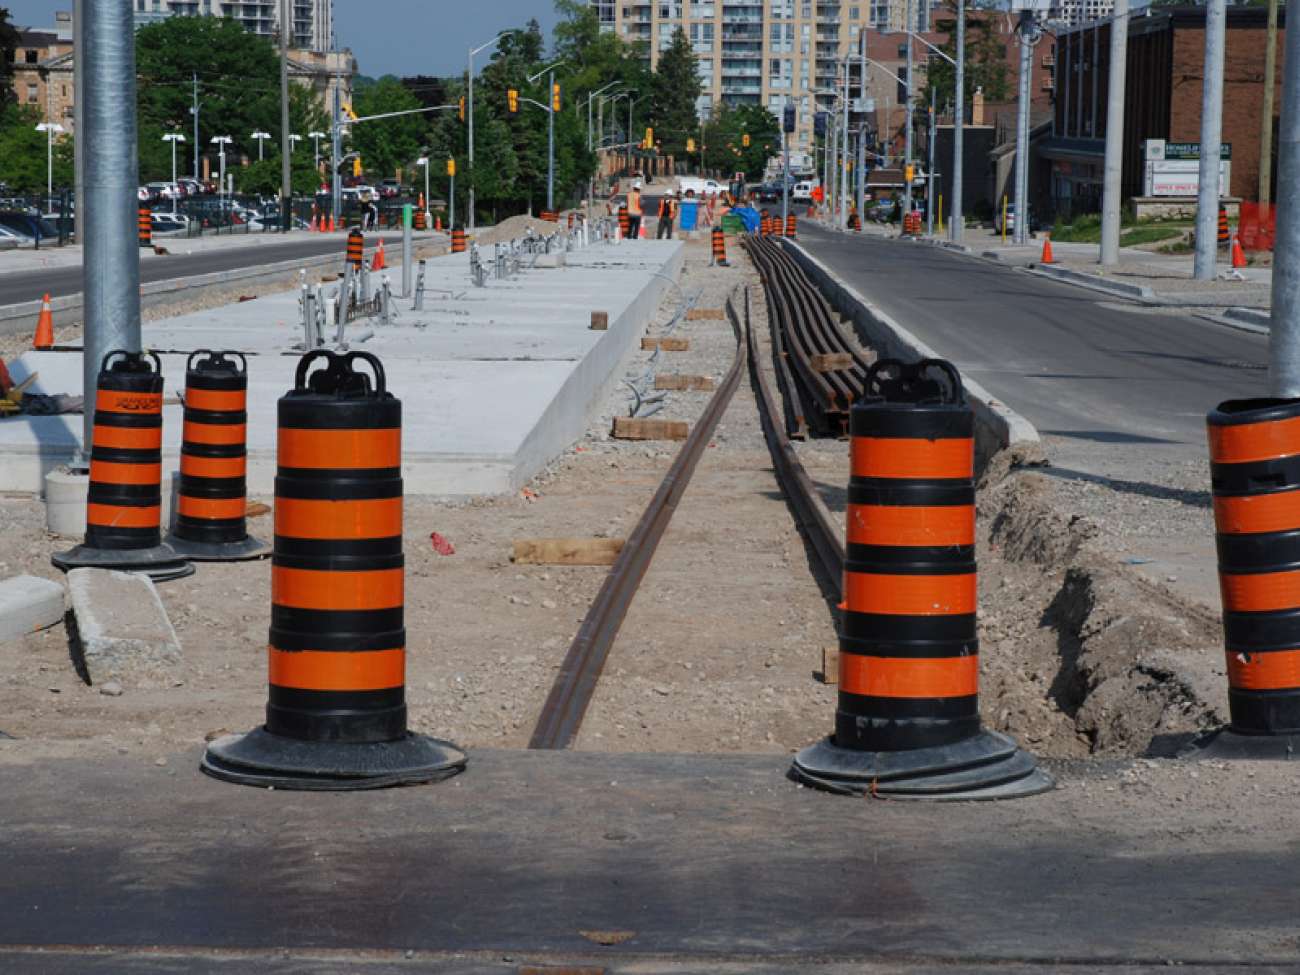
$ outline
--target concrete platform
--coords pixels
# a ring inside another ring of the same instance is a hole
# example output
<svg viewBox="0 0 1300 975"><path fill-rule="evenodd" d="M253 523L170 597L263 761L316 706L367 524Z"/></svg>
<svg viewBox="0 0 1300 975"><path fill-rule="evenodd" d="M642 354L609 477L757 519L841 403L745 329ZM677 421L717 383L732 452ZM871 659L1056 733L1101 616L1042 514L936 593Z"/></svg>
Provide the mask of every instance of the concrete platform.
<svg viewBox="0 0 1300 975"><path fill-rule="evenodd" d="M633 350L683 260L681 242L638 241L593 246L569 253L566 267L523 271L517 278L476 288L470 283L468 254L448 255L427 261L425 309L415 313L409 299L396 298L397 322L385 328L376 318L357 321L346 328L351 348L374 352L385 364L389 389L404 402L404 472L407 493L453 497L515 490L583 432L603 391L619 378L619 366ZM186 354L200 348L235 349L249 354L249 490L256 494L271 494L275 462L275 402L291 385L302 339L297 293L292 291L144 325L144 345L161 353L168 395L164 409L164 458L166 470L178 465L182 409L174 394L183 390ZM0 490L39 491L45 471L71 460L81 441L81 416L0 419ZM80 394L82 365L80 352L28 352L9 368L16 382L39 372L34 392ZM591 310L608 310L610 326L605 332L589 330ZM395 289L400 288L401 268L386 271Z"/></svg>
<svg viewBox="0 0 1300 975"><path fill-rule="evenodd" d="M0 970L7 972L524 972L529 964L592 964L601 972L679 972L1036 973L1155 972L1170 966L1201 973L1294 971L1298 962L1293 797L1191 784L1186 801L1113 794L1117 763L1054 763L1061 788L1036 798L1004 803L920 804L849 799L799 788L784 778L788 756L650 755L472 750L467 772L436 785L369 793L317 794L260 790L217 782L197 773L197 748L155 767L151 755L91 760L24 758L38 743L0 740Z"/></svg>

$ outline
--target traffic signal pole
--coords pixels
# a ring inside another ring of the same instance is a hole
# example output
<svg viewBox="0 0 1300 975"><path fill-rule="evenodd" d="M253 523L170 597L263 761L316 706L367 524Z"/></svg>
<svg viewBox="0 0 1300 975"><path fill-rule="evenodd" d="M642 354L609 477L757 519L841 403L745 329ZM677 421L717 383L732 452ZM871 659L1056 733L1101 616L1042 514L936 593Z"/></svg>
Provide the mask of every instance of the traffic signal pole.
<svg viewBox="0 0 1300 975"><path fill-rule="evenodd" d="M907 0L905 16L906 43L905 100L904 195L904 213L910 213L913 207L912 182L907 175L913 164L913 129L912 108L914 55L913 50L913 0Z"/></svg>
<svg viewBox="0 0 1300 975"><path fill-rule="evenodd" d="M1284 189L1300 185L1300 29L1286 32L1283 65L1283 84L1278 145L1278 186L1284 190L1276 194L1276 239L1273 271L1270 343L1270 392L1275 396L1292 398L1300 396L1300 196Z"/></svg>
<svg viewBox="0 0 1300 975"><path fill-rule="evenodd" d="M1220 202L1221 146L1225 48L1226 0L1206 0L1206 17L1203 90L1202 95L1198 198L1195 228L1194 278L1198 280L1214 280L1216 276L1217 234L1217 215Z"/></svg>
<svg viewBox="0 0 1300 975"><path fill-rule="evenodd" d="M554 69L548 73L548 90L550 94L551 104L548 110L548 168L547 191L547 212L554 212L554 123L556 108Z"/></svg>
<svg viewBox="0 0 1300 975"><path fill-rule="evenodd" d="M965 73L965 0L957 0L955 85L955 97L951 202L950 239L954 242L962 242L964 231L963 198L965 100L964 95ZM1115 0L1117 4L1127 0Z"/></svg>

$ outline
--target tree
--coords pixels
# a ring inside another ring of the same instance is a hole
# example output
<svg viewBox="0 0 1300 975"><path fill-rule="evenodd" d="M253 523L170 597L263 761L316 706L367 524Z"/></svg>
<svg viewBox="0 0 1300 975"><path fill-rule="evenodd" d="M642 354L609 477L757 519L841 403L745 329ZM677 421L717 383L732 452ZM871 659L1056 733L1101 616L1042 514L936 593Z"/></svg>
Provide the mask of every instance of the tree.
<svg viewBox="0 0 1300 975"><path fill-rule="evenodd" d="M408 165L416 158L427 141L429 122L427 114L412 114L368 121L351 126L350 147L360 153L363 166L372 180L394 176L397 169ZM354 90L353 110L359 117L422 108L420 101L394 76L387 76Z"/></svg>
<svg viewBox="0 0 1300 975"><path fill-rule="evenodd" d="M967 17L965 70L964 74L965 104L969 107L974 90L981 87L987 102L1002 102L1011 98L1011 75L1006 37L997 32L997 17L991 13ZM940 108L955 102L955 67L945 59L935 56L929 62L926 86L918 98L918 104L928 106L931 88L935 89L936 103ZM956 56L956 17L936 20L935 29L948 37L940 49L951 58ZM955 11L955 6L949 1L949 10Z"/></svg>
<svg viewBox="0 0 1300 975"><path fill-rule="evenodd" d="M696 104L702 89L695 55L684 31L678 27L668 48L661 52L651 86L650 117L655 130L654 134L662 152L684 157L687 138L694 135L698 122Z"/></svg>
<svg viewBox="0 0 1300 975"><path fill-rule="evenodd" d="M0 109L14 101L12 88L13 64L16 49L20 40L18 30L13 26L9 9L0 6Z"/></svg>
<svg viewBox="0 0 1300 975"><path fill-rule="evenodd" d="M757 104L734 106L723 103L715 108L712 118L705 126L706 166L726 174L743 171L751 178L762 174L767 159L779 152L781 137L778 119L762 106ZM749 147L744 146L746 133L749 137Z"/></svg>
<svg viewBox="0 0 1300 975"><path fill-rule="evenodd" d="M11 104L0 110L0 182L19 193L43 193L46 187L47 175L47 134L36 130L35 126L42 121L42 115L35 106ZM71 135L57 136L54 142L53 161L53 182L56 189L73 185L73 143Z"/></svg>

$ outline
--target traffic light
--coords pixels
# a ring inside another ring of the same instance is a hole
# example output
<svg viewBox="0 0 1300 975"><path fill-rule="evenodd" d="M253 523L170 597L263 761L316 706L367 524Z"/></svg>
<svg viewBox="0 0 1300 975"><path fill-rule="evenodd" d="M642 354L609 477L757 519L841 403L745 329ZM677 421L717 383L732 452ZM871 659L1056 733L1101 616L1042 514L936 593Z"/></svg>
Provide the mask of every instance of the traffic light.
<svg viewBox="0 0 1300 975"><path fill-rule="evenodd" d="M648 126L645 130L644 144L644 148L649 149L653 147L653 128Z"/></svg>
<svg viewBox="0 0 1300 975"><path fill-rule="evenodd" d="M914 182L915 169L913 165L910 164L905 166L905 181L908 185Z"/></svg>
<svg viewBox="0 0 1300 975"><path fill-rule="evenodd" d="M513 114L517 114L519 109L519 93L517 89L510 88L507 92L508 113Z"/></svg>
<svg viewBox="0 0 1300 975"><path fill-rule="evenodd" d="M362 174L362 161L359 155L353 159L353 176L359 178Z"/></svg>
<svg viewBox="0 0 1300 975"><path fill-rule="evenodd" d="M825 137L827 132L827 113L818 111L815 115L814 122L814 130L815 136L821 137Z"/></svg>
<svg viewBox="0 0 1300 975"><path fill-rule="evenodd" d="M694 138L687 138L686 149L687 153L692 153L696 151L696 144Z"/></svg>
<svg viewBox="0 0 1300 975"><path fill-rule="evenodd" d="M908 99L908 91L909 71L908 66L905 64L899 67L898 75L899 79L897 87L897 100L900 105L906 106Z"/></svg>
<svg viewBox="0 0 1300 975"><path fill-rule="evenodd" d="M561 86L559 82L552 83L552 111L558 113L561 109Z"/></svg>
<svg viewBox="0 0 1300 975"><path fill-rule="evenodd" d="M746 132L742 136L742 146L745 148L749 148L751 143L751 139L750 134Z"/></svg>
<svg viewBox="0 0 1300 975"><path fill-rule="evenodd" d="M447 176L455 176L456 172L456 163L454 158L448 158L447 163Z"/></svg>
<svg viewBox="0 0 1300 975"><path fill-rule="evenodd" d="M466 100L465 96L460 96L458 104L458 112L460 121L466 121Z"/></svg>
<svg viewBox="0 0 1300 975"><path fill-rule="evenodd" d="M345 114L352 120L357 120L358 116L350 104L344 104L342 107Z"/></svg>
<svg viewBox="0 0 1300 975"><path fill-rule="evenodd" d="M783 122L783 131L787 133L793 133L796 129L796 106L792 101L788 101L784 107Z"/></svg>

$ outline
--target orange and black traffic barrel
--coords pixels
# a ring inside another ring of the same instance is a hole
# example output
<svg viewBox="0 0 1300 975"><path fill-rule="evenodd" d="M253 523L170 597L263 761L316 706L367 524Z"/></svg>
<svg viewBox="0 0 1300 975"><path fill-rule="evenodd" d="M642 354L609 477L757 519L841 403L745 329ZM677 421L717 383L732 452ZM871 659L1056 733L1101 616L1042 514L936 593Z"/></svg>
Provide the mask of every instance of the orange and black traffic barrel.
<svg viewBox="0 0 1300 975"><path fill-rule="evenodd" d="M1220 206L1218 213L1217 242L1219 246L1227 246L1230 242L1230 232L1227 212L1226 207Z"/></svg>
<svg viewBox="0 0 1300 975"><path fill-rule="evenodd" d="M95 397L84 544L52 557L53 564L64 570L79 567L97 567L144 571L158 579L173 578L192 573L194 568L161 540L162 495L163 378L160 358L154 353L114 351L107 354L102 362Z"/></svg>
<svg viewBox="0 0 1300 975"><path fill-rule="evenodd" d="M760 217L760 237L766 237L770 236L772 229L772 218L770 214L767 210L762 210Z"/></svg>
<svg viewBox="0 0 1300 975"><path fill-rule="evenodd" d="M283 788L344 790L433 781L462 770L466 756L448 743L408 733L405 694L404 562L402 542L401 402L387 391L382 363L370 353L317 350L304 355L297 368L294 388L279 400L267 720L261 729L213 742L204 759L203 771L228 781Z"/></svg>
<svg viewBox="0 0 1300 975"><path fill-rule="evenodd" d="M1226 656L1230 725L1219 737L1225 745L1285 758L1300 741L1300 399L1253 399L1226 401L1208 414L1207 421Z"/></svg>
<svg viewBox="0 0 1300 975"><path fill-rule="evenodd" d="M865 397L853 406L850 417L851 457L839 664L839 692L833 735L798 754L793 769L801 780L833 791L898 795L935 794L976 797L991 788L1006 796L1029 794L1050 787L1051 781L1005 736L981 730L978 706L978 661L975 541L974 416L955 368L946 361L929 359L910 365L884 358L868 369Z"/></svg>
<svg viewBox="0 0 1300 975"><path fill-rule="evenodd" d="M423 209L417 209L414 214L414 229L418 231L422 231L426 229L425 213Z"/></svg>
<svg viewBox="0 0 1300 975"><path fill-rule="evenodd" d="M150 209L146 207L138 207L138 243L140 247L152 247L152 213Z"/></svg>
<svg viewBox="0 0 1300 975"><path fill-rule="evenodd" d="M364 238L362 233L359 229L353 228L348 233L346 244L346 261L352 265L355 270L360 270L364 259Z"/></svg>
<svg viewBox="0 0 1300 975"><path fill-rule="evenodd" d="M773 217L771 230L772 236L779 237L783 236L783 227L784 227L782 218L778 215Z"/></svg>
<svg viewBox="0 0 1300 975"><path fill-rule="evenodd" d="M466 234L463 228L458 226L451 231L451 253L461 253L466 251L467 247L467 243Z"/></svg>
<svg viewBox="0 0 1300 975"><path fill-rule="evenodd" d="M621 237L626 240L630 232L630 218L629 211L626 205L621 205L618 209L617 219Z"/></svg>
<svg viewBox="0 0 1300 975"><path fill-rule="evenodd" d="M787 215L784 235L789 238L796 238L797 220L795 214L791 213Z"/></svg>
<svg viewBox="0 0 1300 975"><path fill-rule="evenodd" d="M540 215L540 219L549 222L558 222L558 213L551 211L542 211Z"/></svg>
<svg viewBox="0 0 1300 975"><path fill-rule="evenodd" d="M712 263L717 266L729 267L726 254L725 236L721 226L715 226L711 233Z"/></svg>
<svg viewBox="0 0 1300 975"><path fill-rule="evenodd" d="M246 493L247 363L242 353L202 350L191 353L187 361L177 514L169 545L187 558L203 561L227 561L253 558L268 554L266 544L248 535L246 528Z"/></svg>

